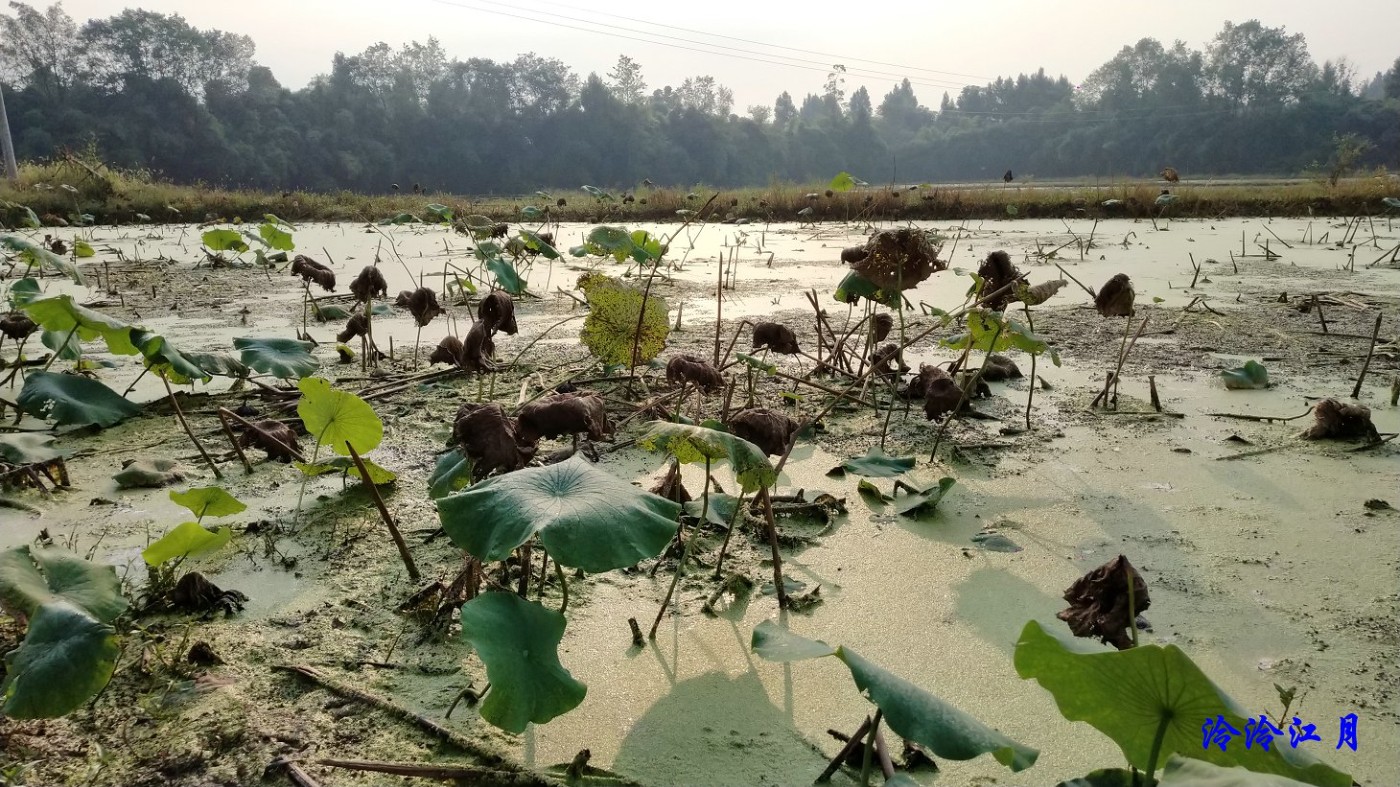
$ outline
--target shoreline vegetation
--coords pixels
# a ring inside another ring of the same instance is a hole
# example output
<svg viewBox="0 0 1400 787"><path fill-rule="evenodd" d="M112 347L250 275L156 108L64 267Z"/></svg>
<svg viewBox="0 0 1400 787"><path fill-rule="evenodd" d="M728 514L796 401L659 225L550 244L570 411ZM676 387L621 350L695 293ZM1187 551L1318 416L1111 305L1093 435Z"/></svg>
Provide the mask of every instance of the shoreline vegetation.
<svg viewBox="0 0 1400 787"><path fill-rule="evenodd" d="M737 189L650 187L607 191L591 188L541 191L522 196L474 196L433 192L413 193L412 184L390 193L268 191L170 183L142 173L116 169L69 154L50 163L23 163L17 183L0 183L0 226L19 229L33 224L23 209L30 209L44 227L78 224L194 223L257 219L268 213L291 222L324 221L388 222L395 217L435 221L429 205L446 205L455 216L484 215L496 221L531 223L560 222L619 223L682 221L715 197L706 221L789 222L807 223L1038 218L1173 218L1381 216L1398 212L1382 200L1400 195L1400 177L1380 172L1330 183L1325 179L1214 178L1171 183L1153 179L1095 179L987 184L930 182L833 190L828 184L783 184ZM1166 190L1171 200L1158 200Z"/></svg>

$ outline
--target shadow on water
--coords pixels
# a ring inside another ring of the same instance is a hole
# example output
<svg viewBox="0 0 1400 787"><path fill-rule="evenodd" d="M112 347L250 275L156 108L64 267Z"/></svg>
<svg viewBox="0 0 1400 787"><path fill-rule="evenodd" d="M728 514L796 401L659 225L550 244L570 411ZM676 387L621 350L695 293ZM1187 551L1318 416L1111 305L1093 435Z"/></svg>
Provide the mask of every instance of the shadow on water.
<svg viewBox="0 0 1400 787"><path fill-rule="evenodd" d="M974 631L977 636L1010 656L1021 631L1028 620L1036 619L1052 631L1064 625L1056 621L1055 614L1066 605L1061 599L1049 595L1005 569L988 566L974 571L962 582L955 586L956 599L955 608L957 619Z"/></svg>
<svg viewBox="0 0 1400 787"><path fill-rule="evenodd" d="M784 712L771 703L756 671L730 676L718 670L681 681L636 721L617 753L613 769L647 784L807 784L824 766L822 755L797 732Z"/></svg>

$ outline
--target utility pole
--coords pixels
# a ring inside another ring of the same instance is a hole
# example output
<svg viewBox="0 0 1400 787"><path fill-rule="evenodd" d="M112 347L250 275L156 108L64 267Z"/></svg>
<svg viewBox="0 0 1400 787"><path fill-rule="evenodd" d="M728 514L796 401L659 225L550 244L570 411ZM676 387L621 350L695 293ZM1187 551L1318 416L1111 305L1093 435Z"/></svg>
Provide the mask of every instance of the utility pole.
<svg viewBox="0 0 1400 787"><path fill-rule="evenodd" d="M3 93L3 88L0 88L0 153L3 157L4 173L6 179L13 182L18 180L18 170L5 107Z"/></svg>

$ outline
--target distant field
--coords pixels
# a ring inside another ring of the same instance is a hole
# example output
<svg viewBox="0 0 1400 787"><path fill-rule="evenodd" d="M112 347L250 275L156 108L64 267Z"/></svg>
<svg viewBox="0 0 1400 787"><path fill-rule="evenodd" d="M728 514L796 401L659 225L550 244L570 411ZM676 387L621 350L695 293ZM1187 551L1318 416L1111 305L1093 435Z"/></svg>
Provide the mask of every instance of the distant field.
<svg viewBox="0 0 1400 787"><path fill-rule="evenodd" d="M640 187L593 194L580 188L543 191L521 196L477 196L441 193L269 192L171 184L73 161L23 166L18 184L0 186L0 221L10 227L23 224L22 206L28 206L46 224L57 224L88 213L96 223L162 223L260 217L268 212L290 221L383 221L402 214L429 219L428 204L447 205L455 215L482 214L498 221L523 221L526 207L536 207L531 223L562 221L609 222L680 220L694 210L710 221L873 221L1080 217L1179 217L1380 215L1388 211L1381 199L1400 195L1400 178L1380 176L1346 179L1333 186L1317 179L1240 177L1196 178L1172 184L1150 179L1017 180L1011 183L924 183L893 186L864 186L840 193L820 184L738 189ZM1170 205L1157 202L1164 187L1172 193Z"/></svg>

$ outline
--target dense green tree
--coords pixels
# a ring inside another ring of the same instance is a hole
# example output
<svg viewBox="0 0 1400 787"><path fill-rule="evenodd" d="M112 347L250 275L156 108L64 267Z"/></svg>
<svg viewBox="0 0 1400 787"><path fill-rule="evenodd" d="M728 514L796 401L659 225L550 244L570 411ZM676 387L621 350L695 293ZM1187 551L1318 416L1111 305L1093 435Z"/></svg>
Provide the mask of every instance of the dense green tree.
<svg viewBox="0 0 1400 787"><path fill-rule="evenodd" d="M824 82L808 85L799 107L789 92L737 116L731 91L707 74L648 90L640 64L624 55L607 75L581 78L559 60L528 52L510 60L452 57L435 38L398 47L379 42L357 53L338 53L307 87L290 91L256 61L248 37L194 28L180 16L132 10L79 25L56 4L43 10L14 1L0 17L0 73L20 157L39 158L94 142L106 159L120 166L150 169L177 181L285 189L385 191L394 183L467 193L527 193L541 187L573 189L584 183L625 191L645 179L664 184L761 185L775 180L824 181L844 169L870 182L996 179L1007 169L1038 177L1149 175L1168 165L1193 173L1296 173L1333 157L1338 137L1370 144L1357 167L1400 166L1400 63L1362 84L1345 59L1316 65L1302 36L1252 21L1226 25L1204 51L1147 38L1124 48L1076 87L1040 69L943 94L937 113L920 104L909 79L890 86L877 106L865 86L847 92L845 68L834 65Z"/></svg>

